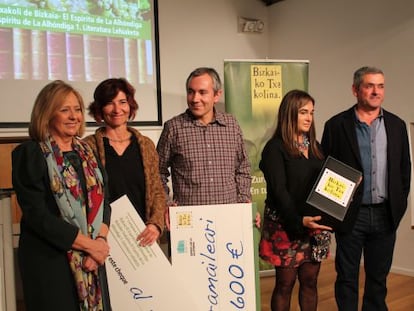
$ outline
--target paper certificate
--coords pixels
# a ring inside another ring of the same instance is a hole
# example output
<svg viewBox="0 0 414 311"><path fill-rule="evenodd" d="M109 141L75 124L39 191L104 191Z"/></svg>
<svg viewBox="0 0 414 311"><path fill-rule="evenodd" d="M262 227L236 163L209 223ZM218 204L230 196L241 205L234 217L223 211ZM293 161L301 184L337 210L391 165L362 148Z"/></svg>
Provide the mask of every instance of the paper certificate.
<svg viewBox="0 0 414 311"><path fill-rule="evenodd" d="M145 229L145 225L126 196L124 196L111 204L112 209L110 231L108 237L108 242L110 246L110 254L106 261L106 266L112 311L160 311L183 310L197 310L187 290L181 286L174 273L170 263L157 243L149 247L141 247L135 239L141 231Z"/></svg>
<svg viewBox="0 0 414 311"><path fill-rule="evenodd" d="M322 174L319 182L316 187L315 191L321 195L331 200L344 207L346 207L352 196L356 183L343 177L329 169L326 167Z"/></svg>
<svg viewBox="0 0 414 311"><path fill-rule="evenodd" d="M191 288L192 294L199 310L219 311L242 310L252 311L257 310L256 301L256 292L260 287L256 285L256 273L254 257L253 227L252 204L226 204L225 205L191 206L170 207L172 265L175 272L180 275L187 288Z"/></svg>

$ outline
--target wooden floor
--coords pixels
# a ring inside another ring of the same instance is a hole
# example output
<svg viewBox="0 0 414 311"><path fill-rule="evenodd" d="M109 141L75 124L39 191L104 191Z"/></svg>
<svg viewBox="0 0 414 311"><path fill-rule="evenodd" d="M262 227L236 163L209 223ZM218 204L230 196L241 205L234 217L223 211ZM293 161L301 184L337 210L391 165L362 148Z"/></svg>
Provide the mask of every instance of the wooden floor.
<svg viewBox="0 0 414 311"><path fill-rule="evenodd" d="M414 277L391 273L388 279L388 290L387 303L390 311L414 311ZM318 290L319 298L318 311L335 311L337 309L334 297L334 283L336 276L333 260L328 260L322 263L321 269L318 281ZM270 300L274 285L274 276L267 277L261 277L261 311L270 311ZM299 311L297 293L298 293L296 284L292 297L291 311ZM361 306L361 299L363 291L363 269L361 269L360 290L360 308Z"/></svg>
<svg viewBox="0 0 414 311"><path fill-rule="evenodd" d="M414 277L391 273L388 279L388 291L387 302L390 311L414 311ZM337 309L334 297L334 283L336 276L333 260L327 260L322 264L318 283L319 300L318 311L335 311ZM261 295L261 311L270 311L270 299L274 286L274 276L260 277ZM297 294L298 292L296 284L292 297L291 311L300 311L298 304ZM25 309L22 301L17 301L17 311L24 311ZM361 269L360 292L360 297L362 297L363 289L363 272Z"/></svg>

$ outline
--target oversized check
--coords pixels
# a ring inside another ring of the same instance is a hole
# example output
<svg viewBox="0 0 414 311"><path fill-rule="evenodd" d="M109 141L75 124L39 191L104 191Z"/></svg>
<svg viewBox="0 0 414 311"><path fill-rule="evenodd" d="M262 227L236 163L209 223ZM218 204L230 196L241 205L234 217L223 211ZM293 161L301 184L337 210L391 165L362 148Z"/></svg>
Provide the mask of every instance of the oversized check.
<svg viewBox="0 0 414 311"><path fill-rule="evenodd" d="M110 231L108 237L108 242L110 246L110 254L106 261L106 266L112 311L146 311L197 310L187 290L181 286L168 260L157 243L146 247L141 247L136 240L137 235L145 229L145 225L126 196L124 196L111 204L112 210Z"/></svg>
<svg viewBox="0 0 414 311"><path fill-rule="evenodd" d="M197 305L197 310L221 311L240 310L252 311L259 310L257 295L260 287L256 286L257 270L254 259L255 249L253 231L254 226L252 204L226 204L222 205L184 206L170 207L172 265L174 270L180 277L187 288L191 288L193 298Z"/></svg>

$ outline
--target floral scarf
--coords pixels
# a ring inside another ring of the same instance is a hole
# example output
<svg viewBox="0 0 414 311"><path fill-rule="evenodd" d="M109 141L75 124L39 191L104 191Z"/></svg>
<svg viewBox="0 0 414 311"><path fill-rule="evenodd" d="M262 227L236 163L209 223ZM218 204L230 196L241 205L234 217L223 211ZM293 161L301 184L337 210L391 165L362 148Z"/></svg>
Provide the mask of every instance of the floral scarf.
<svg viewBox="0 0 414 311"><path fill-rule="evenodd" d="M96 159L91 149L87 144L76 138L73 139L72 148L79 156L81 165L85 179L87 194L84 193L80 179L75 168L67 158L63 154L51 136L48 140L40 143L45 158L47 163L50 180L51 189L55 198L63 219L72 225L77 226L84 235L94 238L98 235L100 227L102 223L103 215L104 198L103 191L103 178ZM82 269L82 262L85 255L81 252L77 250L69 250L67 255L72 272L77 286L80 308L81 311L98 311L103 310L102 303L102 295L97 272L87 272Z"/></svg>

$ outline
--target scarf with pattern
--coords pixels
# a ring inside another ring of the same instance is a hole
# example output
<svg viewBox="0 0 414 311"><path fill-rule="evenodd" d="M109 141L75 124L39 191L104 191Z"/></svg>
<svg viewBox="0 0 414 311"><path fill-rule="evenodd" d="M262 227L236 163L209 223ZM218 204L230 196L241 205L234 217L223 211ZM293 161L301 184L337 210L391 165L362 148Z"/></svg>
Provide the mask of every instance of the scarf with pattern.
<svg viewBox="0 0 414 311"><path fill-rule="evenodd" d="M74 138L72 144L73 149L79 156L81 166L86 184L87 193L84 193L83 187L75 167L71 163L63 154L51 136L45 142L41 142L40 145L47 163L51 189L63 219L69 223L79 228L82 234L86 235L93 239L98 235L103 218L104 195L103 194L103 178L96 159L92 151L88 145L77 138ZM102 303L102 295L97 271L87 272L82 269L82 262L85 255L83 252L76 250L71 250L67 252L68 261L76 283L80 307L80 311L99 311L103 310Z"/></svg>

